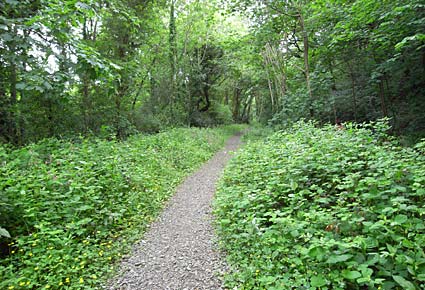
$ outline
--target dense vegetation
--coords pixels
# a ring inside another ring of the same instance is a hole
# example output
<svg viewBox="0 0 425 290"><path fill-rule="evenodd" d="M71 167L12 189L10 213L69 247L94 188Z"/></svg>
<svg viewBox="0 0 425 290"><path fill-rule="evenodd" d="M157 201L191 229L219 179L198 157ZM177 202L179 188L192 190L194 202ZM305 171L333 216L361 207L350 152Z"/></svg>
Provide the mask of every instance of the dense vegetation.
<svg viewBox="0 0 425 290"><path fill-rule="evenodd" d="M386 134L387 124L380 122L373 126L347 124L341 128L330 126L318 128L312 123L299 122L289 130L275 133L265 140L249 143L232 162L221 182L215 208L219 232L233 270L227 278L227 286L231 289L421 289L425 286L424 222L425 143L420 143L414 148L402 148Z"/></svg>
<svg viewBox="0 0 425 290"><path fill-rule="evenodd" d="M106 264L116 259L124 238L143 228L181 177L209 156L224 138L221 129L211 131L174 129L178 127L211 127L224 124L258 122L270 128L248 134L258 139L274 128L292 128L276 134L266 141L253 143L236 159L223 182L217 213L221 219L222 233L233 262L241 264L228 283L232 286L278 288L288 284L292 287L405 288L424 287L423 226L420 221L423 210L423 141L413 149L402 149L379 127L348 125L338 130L328 124L373 122L388 117L392 135L403 135L412 145L425 135L425 5L422 0L110 0L0 0L0 145L0 262L0 288L11 287L91 287L106 270ZM164 132L144 138L139 134ZM298 123L303 118L314 123Z"/></svg>
<svg viewBox="0 0 425 290"><path fill-rule="evenodd" d="M150 136L135 136L123 143L108 141L82 139L73 143L54 140L48 140L15 150L5 147L0 147L0 225L7 228L8 232L1 228L0 289L92 289L99 286L113 269L114 262L119 261L130 243L135 241L161 208L164 202L184 176L205 161L222 145L225 138L241 128L233 126L220 129L177 129ZM11 239L4 238L11 235Z"/></svg>
<svg viewBox="0 0 425 290"><path fill-rule="evenodd" d="M206 126L222 123L246 121L254 118L283 127L301 118L312 118L323 122L366 121L389 116L396 133L417 134L424 131L425 43L425 6L422 0L365 0L347 1L343 0L237 1L129 0L33 0L0 1L0 141L21 144L51 136L73 136L80 133L102 135L114 133L120 139L139 131L157 131L165 126L197 125Z"/></svg>
<svg viewBox="0 0 425 290"><path fill-rule="evenodd" d="M238 46L232 42L243 34L238 29L238 21L231 23L217 13L218 7L209 1L154 1L116 0L112 1L94 0L58 0L14 1L0 1L0 142L22 144L52 136L71 137L78 134L108 136L112 133L121 139L139 131L156 132L165 127L186 125L207 126L232 122L242 118L238 103L233 114L225 91L233 89L231 72L240 68L231 66L231 56Z"/></svg>

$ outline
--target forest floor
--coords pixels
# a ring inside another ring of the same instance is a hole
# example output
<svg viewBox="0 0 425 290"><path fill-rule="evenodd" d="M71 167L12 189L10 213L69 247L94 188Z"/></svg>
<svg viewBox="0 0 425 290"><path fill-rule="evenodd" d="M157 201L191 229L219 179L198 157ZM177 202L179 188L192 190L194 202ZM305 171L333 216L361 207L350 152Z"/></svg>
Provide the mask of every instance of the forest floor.
<svg viewBox="0 0 425 290"><path fill-rule="evenodd" d="M216 190L215 185L223 169L232 156L232 151L237 150L241 143L240 136L233 136L227 141L226 146L209 161L182 183L157 221L152 224L142 240L134 246L132 253L128 258L124 259L120 267L119 275L111 283L108 289L143 289L147 290L172 289L223 289L219 276L226 270L226 265L217 247L212 222L212 212L211 203Z"/></svg>

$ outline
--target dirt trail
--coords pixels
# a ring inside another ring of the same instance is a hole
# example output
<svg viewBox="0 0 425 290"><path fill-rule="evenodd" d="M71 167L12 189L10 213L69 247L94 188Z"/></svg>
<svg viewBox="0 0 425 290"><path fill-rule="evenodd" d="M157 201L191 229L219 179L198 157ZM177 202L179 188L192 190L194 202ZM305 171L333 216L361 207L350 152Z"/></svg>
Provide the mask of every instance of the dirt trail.
<svg viewBox="0 0 425 290"><path fill-rule="evenodd" d="M148 290L171 289L179 290L206 289L223 289L217 275L225 270L225 263L218 252L214 243L215 238L212 226L211 203L216 189L215 185L224 167L232 156L231 152L237 150L240 144L240 136L234 136L228 140L224 149L219 152L208 162L183 182L178 188L176 193L170 200L168 205L160 216L157 221L152 224L142 240L135 246L130 257L123 261L120 271L121 275L115 278L109 289L139 289Z"/></svg>

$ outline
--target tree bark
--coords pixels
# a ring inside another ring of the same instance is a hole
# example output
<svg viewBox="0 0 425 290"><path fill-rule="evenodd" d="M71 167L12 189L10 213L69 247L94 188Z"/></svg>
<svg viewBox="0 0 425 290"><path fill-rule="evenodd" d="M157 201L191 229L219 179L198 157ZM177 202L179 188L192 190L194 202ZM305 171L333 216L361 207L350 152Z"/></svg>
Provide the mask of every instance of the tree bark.
<svg viewBox="0 0 425 290"><path fill-rule="evenodd" d="M385 93L384 89L383 78L381 78L379 84L379 94L381 105L381 110L384 118L388 116L388 112L385 100Z"/></svg>
<svg viewBox="0 0 425 290"><path fill-rule="evenodd" d="M351 62L348 62L348 66L350 73L351 82L352 96L353 103L354 109L354 119L356 123L357 121L357 114L358 116L357 107L357 97L356 86L356 82L354 70L350 63Z"/></svg>
<svg viewBox="0 0 425 290"><path fill-rule="evenodd" d="M234 121L238 122L240 119L240 111L239 113L240 105L240 99L241 89L237 87L235 87L233 97L233 117Z"/></svg>
<svg viewBox="0 0 425 290"><path fill-rule="evenodd" d="M171 117L173 117L174 111L173 107L176 96L176 66L177 66L176 62L177 52L176 33L176 29L175 8L176 0L171 0L170 14L169 33L169 43L170 49L169 47L170 70L170 92L169 101L170 111Z"/></svg>
<svg viewBox="0 0 425 290"><path fill-rule="evenodd" d="M10 68L10 73L9 86L10 94L8 118L9 132L8 132L10 140L17 145L19 143L18 132L19 131L16 111L17 113L17 73L18 75L17 69L17 65L15 61L12 61ZM9 45L10 51L16 52L16 44L14 41ZM17 29L16 24L13 28L14 35L17 35Z"/></svg>
<svg viewBox="0 0 425 290"><path fill-rule="evenodd" d="M302 34L303 42L304 50L303 48L304 67L304 71L306 82L306 84L309 96L309 105L310 117L313 118L314 116L314 112L313 103L314 101L311 87L310 78L309 56L309 43L308 36L307 32L305 28L304 18L300 8L298 8L298 17Z"/></svg>

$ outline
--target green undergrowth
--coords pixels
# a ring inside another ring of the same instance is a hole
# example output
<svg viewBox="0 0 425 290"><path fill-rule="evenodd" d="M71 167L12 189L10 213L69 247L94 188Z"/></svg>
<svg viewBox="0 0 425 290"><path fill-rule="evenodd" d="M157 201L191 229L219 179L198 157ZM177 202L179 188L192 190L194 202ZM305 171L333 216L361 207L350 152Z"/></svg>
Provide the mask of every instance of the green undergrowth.
<svg viewBox="0 0 425 290"><path fill-rule="evenodd" d="M152 221L182 179L209 158L223 145L226 138L240 130L242 126L228 126L214 129L176 129L149 136L135 136L124 142L80 139L80 142L67 142L50 139L15 150L0 147L0 289L97 289L114 271L114 264L129 250L129 246L141 236L148 223Z"/></svg>
<svg viewBox="0 0 425 290"><path fill-rule="evenodd" d="M262 140L270 135L275 131L270 127L266 126L256 123L255 123L250 126L248 130L247 129L241 139L245 142L252 142Z"/></svg>
<svg viewBox="0 0 425 290"><path fill-rule="evenodd" d="M425 142L419 143L413 148L404 148L386 134L386 123L379 122L374 125L361 125L347 124L341 128L330 126L318 129L315 124L299 122L290 130L278 132L263 141L249 143L231 162L220 183L215 203L216 221L222 247L226 250L232 270L226 279L226 285L230 289L425 289L425 257L424 253L425 237L424 206L425 184Z"/></svg>

